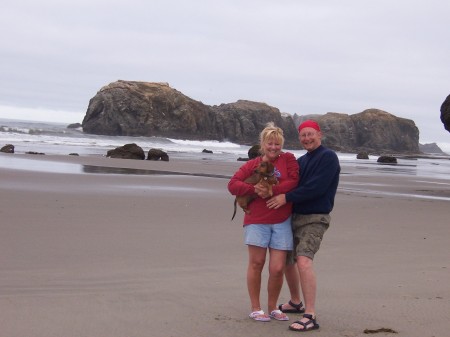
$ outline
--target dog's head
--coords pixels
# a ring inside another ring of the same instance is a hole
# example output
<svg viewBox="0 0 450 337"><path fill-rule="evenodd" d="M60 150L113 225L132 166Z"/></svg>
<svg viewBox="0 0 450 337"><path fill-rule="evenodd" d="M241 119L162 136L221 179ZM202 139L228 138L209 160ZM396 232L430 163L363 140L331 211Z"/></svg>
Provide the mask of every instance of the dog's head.
<svg viewBox="0 0 450 337"><path fill-rule="evenodd" d="M274 174L274 166L272 163L263 161L263 162L260 163L256 170L256 172L266 177L273 176Z"/></svg>

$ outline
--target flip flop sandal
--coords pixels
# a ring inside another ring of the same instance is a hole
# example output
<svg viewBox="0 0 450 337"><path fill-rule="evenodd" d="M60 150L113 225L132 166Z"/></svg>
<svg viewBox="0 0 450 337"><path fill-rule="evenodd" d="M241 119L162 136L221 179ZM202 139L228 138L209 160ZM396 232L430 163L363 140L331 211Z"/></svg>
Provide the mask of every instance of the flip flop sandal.
<svg viewBox="0 0 450 337"><path fill-rule="evenodd" d="M269 314L270 318L280 321L288 321L289 319L289 317L280 310L274 310Z"/></svg>
<svg viewBox="0 0 450 337"><path fill-rule="evenodd" d="M284 313L298 313L300 314L305 312L305 310L303 306L303 303L301 302L298 304L294 304L290 299L288 303L291 307L295 308L293 309L283 309L283 304L278 305L278 309Z"/></svg>
<svg viewBox="0 0 450 337"><path fill-rule="evenodd" d="M295 331L302 332L319 329L319 325L316 320L312 315L308 314L304 314L303 317L308 319L308 321L304 322L299 321L295 321L293 324L289 326L289 330ZM291 326L295 324L298 324L302 326L304 327L302 328L293 328L295 327ZM312 326L309 325L313 324L312 325Z"/></svg>
<svg viewBox="0 0 450 337"><path fill-rule="evenodd" d="M260 311L255 311L249 314L249 318L250 318L256 321L267 322L271 320L271 319L268 315L267 316L263 310L258 310Z"/></svg>

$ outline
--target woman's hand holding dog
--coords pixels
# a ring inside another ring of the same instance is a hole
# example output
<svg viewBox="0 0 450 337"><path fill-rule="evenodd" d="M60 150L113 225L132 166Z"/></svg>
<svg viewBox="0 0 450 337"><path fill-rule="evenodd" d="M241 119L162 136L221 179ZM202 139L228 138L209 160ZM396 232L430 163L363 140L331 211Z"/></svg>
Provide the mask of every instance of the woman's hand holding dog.
<svg viewBox="0 0 450 337"><path fill-rule="evenodd" d="M286 199L285 194L280 194L268 200L266 204L271 209L277 209L282 206L286 204Z"/></svg>
<svg viewBox="0 0 450 337"><path fill-rule="evenodd" d="M272 197L272 195L269 190L269 187L266 185L259 183L254 186L255 192L258 196L264 199L269 198L267 197Z"/></svg>

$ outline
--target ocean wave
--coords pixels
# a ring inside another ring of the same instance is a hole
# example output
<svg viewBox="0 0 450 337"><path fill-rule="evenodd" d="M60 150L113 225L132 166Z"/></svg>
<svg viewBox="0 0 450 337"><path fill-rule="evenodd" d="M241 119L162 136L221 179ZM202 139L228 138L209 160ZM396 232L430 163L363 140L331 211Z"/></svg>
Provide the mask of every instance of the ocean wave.
<svg viewBox="0 0 450 337"><path fill-rule="evenodd" d="M106 155L107 151L127 144L134 143L141 147L146 152L152 148L157 148L177 157L196 158L200 159L209 158L216 160L226 160L235 161L240 157L247 157L249 146L241 145L227 141L222 142L213 140L191 140L157 137L110 136L87 134L78 129L70 129L64 124L6 120L0 120L0 147L7 144L15 145L15 153L24 153L30 151L49 154L62 154L77 153L81 155ZM450 160L443 160L422 158L412 161L399 158L398 166L381 166L376 163L377 156L370 156L368 161L356 160L356 154L344 153L337 153L343 167L348 166L352 168L358 168L359 173L376 171L385 174L405 174L421 176L432 176L447 179L450 168ZM297 158L306 153L306 150L295 150L285 149L285 151L293 153ZM212 151L212 154L203 154L204 149Z"/></svg>
<svg viewBox="0 0 450 337"><path fill-rule="evenodd" d="M240 145L235 143L227 142L228 141L223 142L212 140L199 141L195 140L187 140L175 139L169 138L170 141L176 144L186 145L191 146L202 146L206 147L223 148L239 148L242 146Z"/></svg>
<svg viewBox="0 0 450 337"><path fill-rule="evenodd" d="M26 134L30 134L30 129L22 128L17 128L4 126L0 126L0 132L11 133Z"/></svg>
<svg viewBox="0 0 450 337"><path fill-rule="evenodd" d="M128 144L134 143L141 147L146 151L152 148L158 148L170 153L189 153L193 154L200 153L205 149L212 151L216 154L229 154L239 156L247 155L248 147L229 142L221 142L212 140L202 141L188 140L160 137L128 136L116 136L85 134L80 128L72 129L63 124L8 120L0 120L0 144L13 144L16 148L17 153L29 151L43 152L50 154L55 154L66 153L67 151L85 154L100 154L104 155L108 150Z"/></svg>

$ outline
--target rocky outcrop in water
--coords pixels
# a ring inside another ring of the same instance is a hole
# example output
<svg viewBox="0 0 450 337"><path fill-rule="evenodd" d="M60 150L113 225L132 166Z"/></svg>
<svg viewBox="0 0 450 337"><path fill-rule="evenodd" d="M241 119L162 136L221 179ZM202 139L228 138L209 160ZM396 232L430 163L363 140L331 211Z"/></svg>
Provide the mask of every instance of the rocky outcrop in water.
<svg viewBox="0 0 450 337"><path fill-rule="evenodd" d="M150 149L148 153L147 160L158 161L158 160L165 161L169 161L169 157L167 153L166 152L159 149Z"/></svg>
<svg viewBox="0 0 450 337"><path fill-rule="evenodd" d="M446 153L442 151L442 150L436 143L420 144L419 142L419 147L420 151L426 154L432 154L445 155Z"/></svg>
<svg viewBox="0 0 450 337"><path fill-rule="evenodd" d="M234 103L224 104L217 106L213 106L212 109L215 113L217 121L217 127L219 139L226 139L232 142L247 144L252 144L259 143L259 135L268 122L273 122L283 130L285 139L285 147L290 148L299 148L298 133L295 125L292 116L288 114L282 114L279 110L264 103L255 102L243 100L240 100Z"/></svg>
<svg viewBox="0 0 450 337"><path fill-rule="evenodd" d="M208 140L229 141L240 144L251 145L259 143L259 134L268 122L273 122L284 130L285 138L285 148L295 149L300 148L296 126L303 120L310 118L317 119L324 133L323 144L338 151L378 153L419 153L419 131L412 120L397 117L387 112L375 109L369 109L357 114L329 113L322 115L292 116L264 103L242 100L232 103L209 106L188 97L164 83L121 81L116 81L104 87L91 99L82 124L84 132L94 134L132 136L156 136L194 140Z"/></svg>
<svg viewBox="0 0 450 337"><path fill-rule="evenodd" d="M397 164L397 158L393 156L380 156L377 160L378 163L391 164Z"/></svg>
<svg viewBox="0 0 450 337"><path fill-rule="evenodd" d="M356 158L359 159L369 159L369 156L367 152L363 151L358 153Z"/></svg>
<svg viewBox="0 0 450 337"><path fill-rule="evenodd" d="M82 124L84 132L94 134L130 136L157 136L196 139L217 139L217 134L214 126L215 116L209 107L184 95L166 84L162 83L134 82L128 81L117 81L104 87L90 100L87 112Z"/></svg>
<svg viewBox="0 0 450 337"><path fill-rule="evenodd" d="M110 158L128 159L143 160L145 159L145 155L144 151L141 147L134 143L130 144L126 144L123 146L107 151L107 157Z"/></svg>
<svg viewBox="0 0 450 337"><path fill-rule="evenodd" d="M450 132L450 95L448 95L444 102L442 104L440 110L441 113L440 118L446 130Z"/></svg>
<svg viewBox="0 0 450 337"><path fill-rule="evenodd" d="M14 153L15 151L15 149L14 145L10 144L7 144L1 148L0 151L0 152L5 153Z"/></svg>
<svg viewBox="0 0 450 337"><path fill-rule="evenodd" d="M80 128L83 126L79 123L74 123L70 124L66 127L69 129L75 129Z"/></svg>
<svg viewBox="0 0 450 337"><path fill-rule="evenodd" d="M259 133L268 122L272 121L284 130L287 136L287 145L298 146L296 139L296 129L291 116L282 116L279 110L264 103L245 101L211 107L188 97L164 83L117 81L104 87L90 100L87 112L82 124L84 132L94 134L130 136L158 136L182 139L199 140L228 140L232 142L243 144L253 144L258 142Z"/></svg>
<svg viewBox="0 0 450 337"><path fill-rule="evenodd" d="M419 131L414 122L410 119L400 118L382 110L374 109L367 109L360 113L350 115L342 113L328 113L324 115L310 115L302 116L294 115L295 123L299 124L304 120L311 118L316 120L320 125L324 135L323 140L323 144L338 151L349 152L356 152L365 151L371 153L419 153Z"/></svg>

